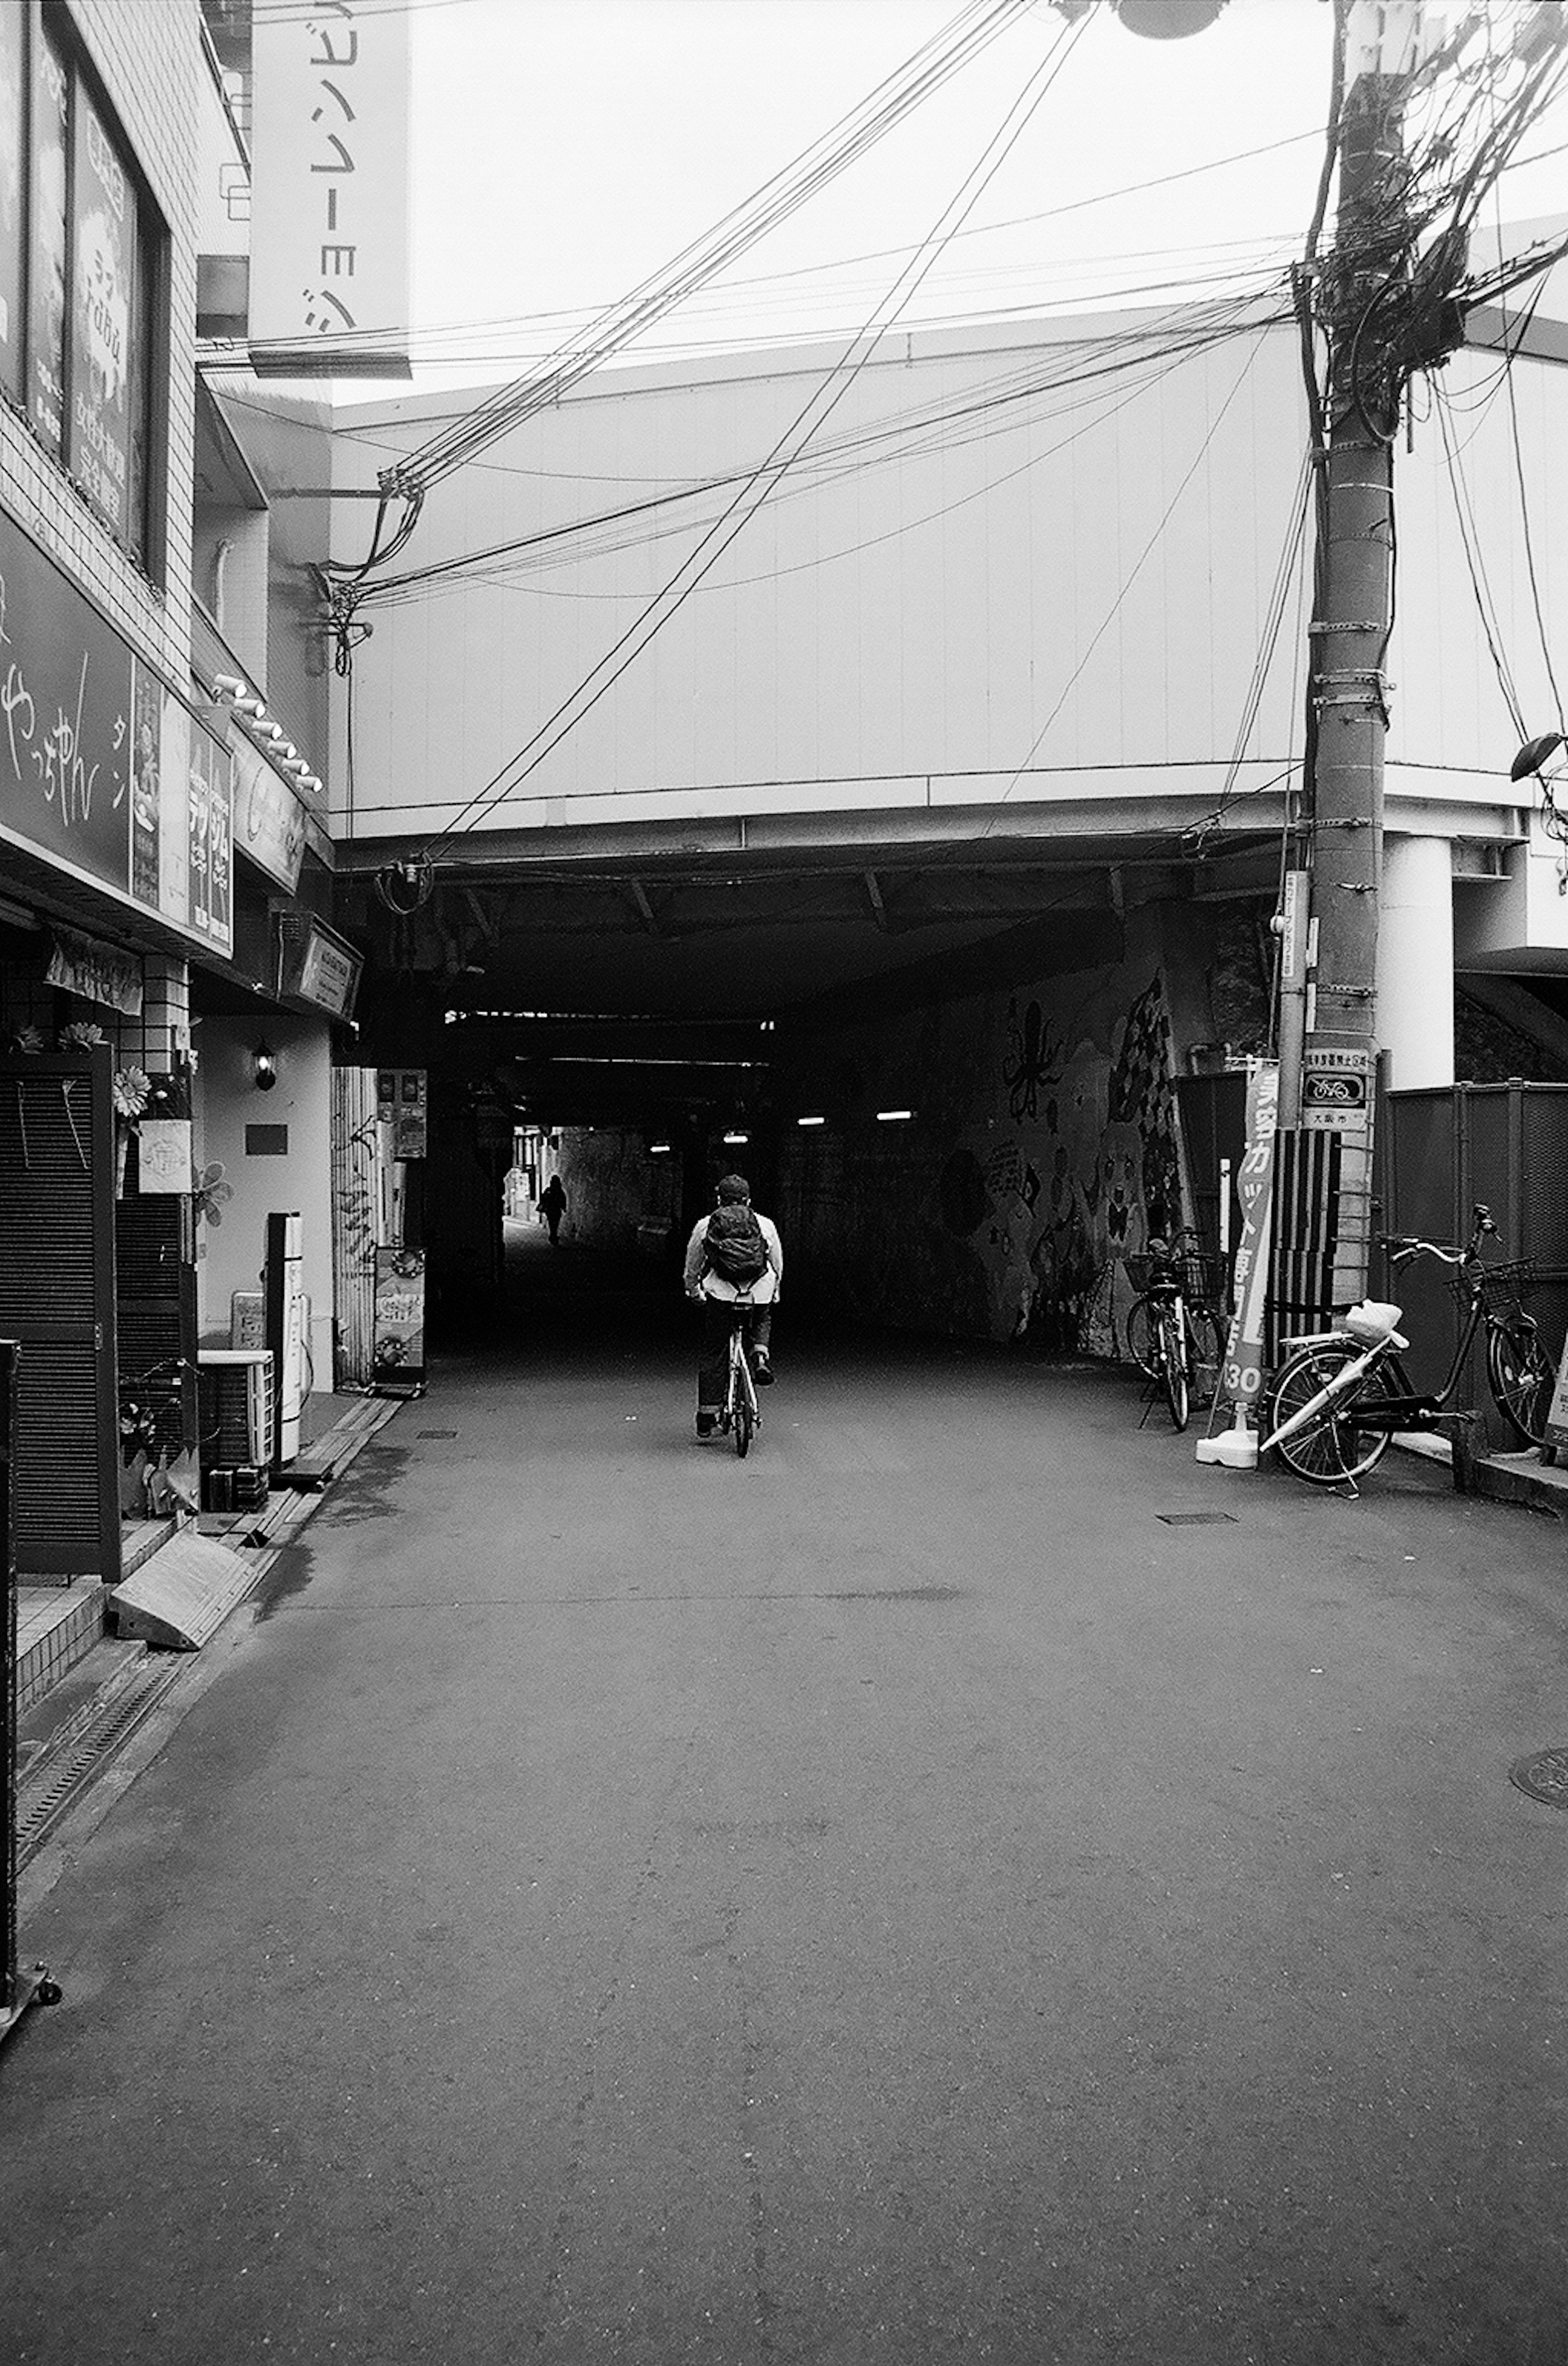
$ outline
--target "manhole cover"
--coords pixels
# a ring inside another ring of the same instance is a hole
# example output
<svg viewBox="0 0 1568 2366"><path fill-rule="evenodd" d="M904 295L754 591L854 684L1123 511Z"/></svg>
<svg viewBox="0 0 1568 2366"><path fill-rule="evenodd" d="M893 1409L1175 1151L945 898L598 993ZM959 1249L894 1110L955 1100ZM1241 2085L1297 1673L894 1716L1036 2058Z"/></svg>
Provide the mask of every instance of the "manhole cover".
<svg viewBox="0 0 1568 2366"><path fill-rule="evenodd" d="M1173 1526L1227 1524L1235 1524L1235 1516L1222 1511L1193 1511L1157 1515L1157 1518L1164 1524Z"/></svg>
<svg viewBox="0 0 1568 2366"><path fill-rule="evenodd" d="M458 1431L454 1428L428 1428L416 1432L416 1437L423 1439L451 1439L457 1437Z"/></svg>
<svg viewBox="0 0 1568 2366"><path fill-rule="evenodd" d="M1517 1762L1510 1769L1510 1779L1516 1786L1531 1797L1545 1804L1568 1808L1568 1746L1560 1746L1534 1753Z"/></svg>

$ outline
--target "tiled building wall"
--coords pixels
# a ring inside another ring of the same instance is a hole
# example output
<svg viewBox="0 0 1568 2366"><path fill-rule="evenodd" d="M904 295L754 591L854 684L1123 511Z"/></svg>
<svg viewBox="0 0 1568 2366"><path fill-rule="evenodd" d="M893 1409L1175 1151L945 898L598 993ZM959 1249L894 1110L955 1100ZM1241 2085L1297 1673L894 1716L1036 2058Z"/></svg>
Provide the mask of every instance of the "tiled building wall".
<svg viewBox="0 0 1568 2366"><path fill-rule="evenodd" d="M164 393L167 463L154 471L167 487L158 506L151 581L97 518L62 467L46 456L22 419L0 403L0 496L12 514L52 553L138 648L178 682L188 669L197 198L194 163L200 75L207 73L197 0L72 0L69 14L104 84L112 113L169 233L169 347Z"/></svg>

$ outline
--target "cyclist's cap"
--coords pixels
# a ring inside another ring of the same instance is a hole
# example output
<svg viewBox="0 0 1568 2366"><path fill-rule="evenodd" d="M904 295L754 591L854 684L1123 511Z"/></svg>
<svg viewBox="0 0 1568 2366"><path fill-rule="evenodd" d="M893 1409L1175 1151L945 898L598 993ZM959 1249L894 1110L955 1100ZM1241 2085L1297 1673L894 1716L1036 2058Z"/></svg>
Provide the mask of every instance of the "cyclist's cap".
<svg viewBox="0 0 1568 2366"><path fill-rule="evenodd" d="M716 1187L716 1197L721 1200L745 1200L750 1198L750 1188L747 1179L736 1174L731 1174L719 1179Z"/></svg>

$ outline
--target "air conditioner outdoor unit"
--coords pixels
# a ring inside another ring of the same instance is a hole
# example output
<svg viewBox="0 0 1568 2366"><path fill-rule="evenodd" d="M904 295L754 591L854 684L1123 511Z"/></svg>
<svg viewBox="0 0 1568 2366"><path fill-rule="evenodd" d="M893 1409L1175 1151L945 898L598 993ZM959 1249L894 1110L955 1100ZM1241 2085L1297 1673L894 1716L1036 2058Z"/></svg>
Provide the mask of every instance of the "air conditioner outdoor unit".
<svg viewBox="0 0 1568 2366"><path fill-rule="evenodd" d="M274 1375L269 1349L199 1350L200 1400L200 1461L208 1469L271 1465Z"/></svg>

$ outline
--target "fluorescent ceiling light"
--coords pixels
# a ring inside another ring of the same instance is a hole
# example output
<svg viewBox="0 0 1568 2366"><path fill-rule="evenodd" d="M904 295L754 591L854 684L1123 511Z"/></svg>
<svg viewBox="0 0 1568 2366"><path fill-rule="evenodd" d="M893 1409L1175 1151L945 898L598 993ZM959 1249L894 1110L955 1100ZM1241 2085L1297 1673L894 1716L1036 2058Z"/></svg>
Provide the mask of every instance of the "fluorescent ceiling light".
<svg viewBox="0 0 1568 2366"><path fill-rule="evenodd" d="M876 1112L877 1121L895 1121L910 1120L914 1114L912 1110L908 1109L894 1109Z"/></svg>

